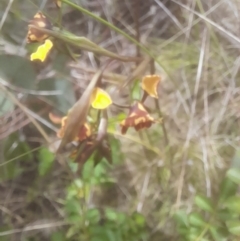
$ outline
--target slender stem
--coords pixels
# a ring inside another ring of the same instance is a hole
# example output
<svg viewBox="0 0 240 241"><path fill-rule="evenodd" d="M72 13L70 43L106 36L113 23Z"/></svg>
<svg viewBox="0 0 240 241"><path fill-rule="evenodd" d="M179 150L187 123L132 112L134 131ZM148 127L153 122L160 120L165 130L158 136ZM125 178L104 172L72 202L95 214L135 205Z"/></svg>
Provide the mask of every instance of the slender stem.
<svg viewBox="0 0 240 241"><path fill-rule="evenodd" d="M169 144L169 140L165 124L164 118L161 110L161 106L159 100L157 99L155 99L155 105L157 106L158 112L160 117L162 117L162 128L164 137L165 145L168 146ZM155 74L155 63L153 59L152 60L150 64L150 72L152 75Z"/></svg>
<svg viewBox="0 0 240 241"><path fill-rule="evenodd" d="M162 128L164 137L165 145L168 146L169 144L169 140L165 124L163 115L161 110L161 106L160 105L159 100L156 99L155 101L156 107L157 105L158 112L160 116L161 118L162 116Z"/></svg>
<svg viewBox="0 0 240 241"><path fill-rule="evenodd" d="M17 156L4 162L0 163L0 167L1 167L8 164L13 161L18 160L23 157L32 153L42 148L42 146L39 146L39 147L29 150L31 151L24 152L24 153ZM3 153L4 152L0 153L3 154ZM0 235L1 237L1 233Z"/></svg>
<svg viewBox="0 0 240 241"><path fill-rule="evenodd" d="M42 135L48 144L52 142L51 141L48 135L38 122L33 118L31 114L30 115L27 109L23 104L19 102L17 98L11 93L7 90L7 88L2 85L0 85L0 89L2 89L15 104L21 109L30 120L33 124L38 130Z"/></svg>
<svg viewBox="0 0 240 241"><path fill-rule="evenodd" d="M134 5L133 3L134 15L135 28L136 34L135 38L140 44L140 36L139 21L139 0L135 0ZM140 57L140 49L139 45L136 45L136 57Z"/></svg>
<svg viewBox="0 0 240 241"><path fill-rule="evenodd" d="M140 102L143 103L144 103L148 96L147 92L145 91L143 91L143 95Z"/></svg>
<svg viewBox="0 0 240 241"><path fill-rule="evenodd" d="M152 59L150 63L150 72L152 75L155 74L155 66L154 59Z"/></svg>
<svg viewBox="0 0 240 241"><path fill-rule="evenodd" d="M56 6L58 9L57 26L58 25L61 30L62 28L62 6L59 6L56 2Z"/></svg>
<svg viewBox="0 0 240 241"><path fill-rule="evenodd" d="M112 103L112 104L119 108L124 108L128 109L132 106L128 105L122 105L115 102Z"/></svg>

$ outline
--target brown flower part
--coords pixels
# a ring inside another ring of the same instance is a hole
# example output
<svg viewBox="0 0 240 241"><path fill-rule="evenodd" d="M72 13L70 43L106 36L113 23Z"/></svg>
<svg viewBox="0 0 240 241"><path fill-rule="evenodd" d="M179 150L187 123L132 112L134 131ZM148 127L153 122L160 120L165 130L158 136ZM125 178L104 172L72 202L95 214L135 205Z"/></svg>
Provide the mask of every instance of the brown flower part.
<svg viewBox="0 0 240 241"><path fill-rule="evenodd" d="M142 129L151 127L152 124L156 122L155 121L154 118L150 116L150 115L146 110L143 105L139 102L137 102L131 107L127 118L120 123L121 129L121 133L124 134L126 133L129 127L134 127L136 131L138 131Z"/></svg>
<svg viewBox="0 0 240 241"><path fill-rule="evenodd" d="M76 149L71 152L70 158L74 159L74 161L82 164L85 163L85 162L95 149L93 149L94 143L94 135L87 139L83 140L80 144L79 148Z"/></svg>
<svg viewBox="0 0 240 241"><path fill-rule="evenodd" d="M49 115L50 120L55 124L61 124L63 118L60 117L50 112Z"/></svg>
<svg viewBox="0 0 240 241"><path fill-rule="evenodd" d="M67 116L64 116L61 120L61 127L57 133L57 137L59 138L63 138L65 132L65 128L67 121Z"/></svg>
<svg viewBox="0 0 240 241"><path fill-rule="evenodd" d="M47 29L51 29L52 27L51 23L50 22L43 13L39 12L37 12L34 17L29 23L27 38L27 42L29 43L38 42L43 42L47 37L48 39L49 35L41 31L30 26L31 25L35 26L39 28Z"/></svg>
<svg viewBox="0 0 240 241"><path fill-rule="evenodd" d="M61 124L61 127L57 133L57 137L61 139L62 138L63 138L65 131L65 129L67 121L67 116L62 117L62 118L51 113L49 113L49 117L52 122L56 124ZM80 128L79 133L76 133L76 137L74 141L79 141L79 142L84 140L90 136L91 135L91 131L90 126L86 123Z"/></svg>
<svg viewBox="0 0 240 241"><path fill-rule="evenodd" d="M82 141L89 137L91 135L91 131L90 127L86 122L80 129L80 130L77 137L77 141Z"/></svg>
<svg viewBox="0 0 240 241"><path fill-rule="evenodd" d="M111 165L112 161L112 154L109 142L108 142L107 137L103 139L103 140L99 142L97 142L96 138L98 137L94 134L88 138L79 143L79 147L71 152L70 158L75 159L73 160L79 164L79 168L81 169L82 165L87 161L92 154L94 154L94 163L95 167L104 157Z"/></svg>
<svg viewBox="0 0 240 241"><path fill-rule="evenodd" d="M157 89L159 84L161 80L161 77L158 75L145 75L147 76L143 77L142 82L142 86L141 84L142 89L148 93L151 97L158 98L158 94Z"/></svg>

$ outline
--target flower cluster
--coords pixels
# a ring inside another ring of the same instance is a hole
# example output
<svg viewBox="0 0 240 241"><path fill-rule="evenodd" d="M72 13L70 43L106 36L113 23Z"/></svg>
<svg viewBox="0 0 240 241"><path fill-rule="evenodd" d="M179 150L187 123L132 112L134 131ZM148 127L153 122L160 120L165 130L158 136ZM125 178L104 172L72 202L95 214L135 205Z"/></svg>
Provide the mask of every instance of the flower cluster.
<svg viewBox="0 0 240 241"><path fill-rule="evenodd" d="M83 164L89 157L95 149L95 141L97 137L97 134L93 132L91 127L86 121L81 127L79 131L77 132L75 137L73 141L78 143L78 147L83 146L84 151L83 151L79 153L79 149L73 149L70 154L69 156L72 160L73 159L79 163ZM107 138L103 138L101 142L96 146L97 150L96 155L97 159L96 157L94 160L96 164L101 158L97 158L101 155L103 157L110 163L112 162L111 151ZM49 117L51 121L55 124L61 125L61 126L57 133L57 136L60 140L64 137L66 126L68 120L68 116L60 117L52 113L49 113Z"/></svg>
<svg viewBox="0 0 240 241"><path fill-rule="evenodd" d="M139 101L136 101L130 108L127 118L120 123L121 129L121 133L124 134L126 133L129 127L134 127L136 131L138 131L142 129L151 127L152 124L156 122L156 121L147 111L143 104ZM143 89L145 94L147 94L152 97L157 98L158 98L158 94L157 89L159 84L161 80L160 76L156 75L148 75L144 77L143 78L141 84L142 89Z"/></svg>
<svg viewBox="0 0 240 241"><path fill-rule="evenodd" d="M83 118L81 110L79 113L79 108L75 108L74 111L77 117L73 114L60 117L50 113L49 117L52 122L61 126L57 133L58 138L62 139L62 145L75 140L80 145L84 143L84 150L80 155L81 158L86 159L92 152L95 147L96 140L100 137L93 131L91 126L85 121L90 105L94 108L101 111L107 108L112 104L112 100L108 93L98 86L102 86L98 80L90 91L85 103L78 105L85 110ZM144 101L147 96L158 98L158 87L161 81L161 77L157 75L145 75L141 82L141 87L144 93L142 100L135 101L130 107L128 115L120 124L122 134L125 134L130 127L134 128L137 132L142 129L151 127L155 123L157 122L148 112L144 105ZM38 11L30 22L28 28L27 39L28 43L38 42L40 44L35 52L30 55L30 61L39 60L44 63L49 53L53 47L53 37L50 36L52 29L52 25L45 15ZM105 135L101 139L100 145L98 142L97 147L104 156L108 159L109 151L108 145L104 145ZM61 0L53 0L59 9L61 6ZM76 152L72 152L71 157L76 156ZM74 128L77 128L77 133L74 132ZM67 130L70 130L69 135L67 134ZM73 119L73 125L71 124ZM101 124L99 124L100 129Z"/></svg>
<svg viewBox="0 0 240 241"><path fill-rule="evenodd" d="M42 30L47 29L49 30L52 29L52 25L50 22L43 13L39 12L38 12L30 22L28 28L27 40L29 44L30 43L38 42L43 43L37 48L36 52L32 53L30 57L30 61L39 60L42 62L44 62L53 46L53 41L49 38L51 37ZM108 106L112 104L112 101L109 95L105 91L100 88L95 88L93 91L91 98L91 103L93 108L98 109L104 109L108 107ZM55 2L55 4L60 8L61 6L61 1L57 0Z"/></svg>
<svg viewBox="0 0 240 241"><path fill-rule="evenodd" d="M57 133L57 137L61 139L62 138L63 138L65 131L66 124L68 119L68 116L60 117L56 115L52 114L54 113L49 113L49 117L51 121L55 124L60 124L61 126ZM88 123L84 123L84 124L80 129L78 133L76 133L76 137L75 137L74 141L79 141L79 142L84 140L91 136L91 129Z"/></svg>
<svg viewBox="0 0 240 241"><path fill-rule="evenodd" d="M33 43L38 42L42 44L37 48L36 52L31 54L30 59L32 61L37 60L41 60L39 61L44 62L53 46L53 43L48 34L43 31L46 30L50 30L52 29L52 25L50 22L43 13L39 12L38 12L30 22L28 27L27 42L29 43Z"/></svg>

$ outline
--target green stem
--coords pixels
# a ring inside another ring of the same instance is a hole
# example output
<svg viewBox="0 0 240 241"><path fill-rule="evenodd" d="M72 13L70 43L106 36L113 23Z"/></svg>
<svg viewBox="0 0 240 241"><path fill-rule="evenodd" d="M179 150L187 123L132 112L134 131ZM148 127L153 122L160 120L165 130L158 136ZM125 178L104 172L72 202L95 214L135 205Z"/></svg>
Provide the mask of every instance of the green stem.
<svg viewBox="0 0 240 241"><path fill-rule="evenodd" d="M166 146L170 145L169 144L169 140L167 132L165 125L165 121L161 110L161 106L159 100L157 100L156 98L155 103L157 107L159 116L163 118L162 123L162 127L165 143ZM153 76L155 73L155 64L153 60L152 60L150 64L150 72Z"/></svg>
<svg viewBox="0 0 240 241"><path fill-rule="evenodd" d="M134 17L135 27L136 35L135 39L140 43L140 34L139 19L139 4L138 0L135 0L134 3L133 7L134 11ZM136 57L140 57L140 48L137 44L136 47Z"/></svg>

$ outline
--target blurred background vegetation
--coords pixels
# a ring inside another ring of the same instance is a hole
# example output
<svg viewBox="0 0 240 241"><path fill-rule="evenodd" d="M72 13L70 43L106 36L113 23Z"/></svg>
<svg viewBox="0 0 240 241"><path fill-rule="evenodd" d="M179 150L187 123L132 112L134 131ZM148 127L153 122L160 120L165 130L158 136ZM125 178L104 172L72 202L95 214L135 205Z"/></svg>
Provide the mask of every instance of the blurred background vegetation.
<svg viewBox="0 0 240 241"><path fill-rule="evenodd" d="M113 163L109 164L104 158L95 166L93 156L85 163L80 176L73 177L66 166L59 161L52 152L52 146L47 144L35 124L34 120L46 131L50 139L54 140L58 127L51 123L48 116L49 112L55 112L64 116L85 89L89 81L98 69L98 62L92 53L74 49L75 54L82 54L75 63L69 56L56 50L49 57L44 63L29 61L29 55L36 49L36 44L26 44L27 25L37 11L42 11L52 23L56 23L60 13L52 0L0 0L0 240L13 241L36 241L40 240L59 241L133 241L148 240L152 241L171 240L209 241L239 240L240 232L240 204L239 187L240 181L239 116L240 110L238 106L240 77L239 70L240 18L239 14L240 4L238 0L127 0L70 0L134 38L139 27L140 41L154 54L156 72L163 80L159 89L160 96L158 105L149 98L146 103L153 115L158 114L160 105L165 128L160 124L156 124L149 129L139 132L130 129L124 137L119 131L119 120L123 115L123 111L112 106L109 111L109 137L111 146ZM137 49L135 44L109 27L66 3L61 8L62 16L61 27L79 36L85 36L100 46L120 55L135 56ZM138 97L139 87L128 86L123 94L116 95L115 89L136 69L136 64L116 61L104 74L105 83L112 98L122 104L130 104L129 96ZM76 164L69 161L70 170L75 170ZM107 57L99 57L103 64ZM134 81L139 83L141 76Z"/></svg>

